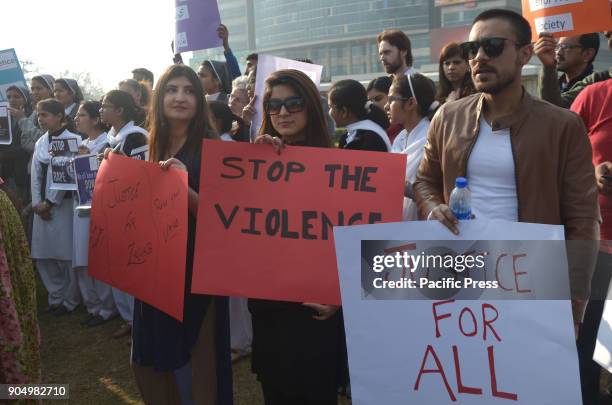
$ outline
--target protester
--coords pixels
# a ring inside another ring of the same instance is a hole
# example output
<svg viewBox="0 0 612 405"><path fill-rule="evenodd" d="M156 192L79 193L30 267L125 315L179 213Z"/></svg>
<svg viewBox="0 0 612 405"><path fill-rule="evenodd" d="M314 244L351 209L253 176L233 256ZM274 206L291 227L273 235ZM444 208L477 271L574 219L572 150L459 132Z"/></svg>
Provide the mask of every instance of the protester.
<svg viewBox="0 0 612 405"><path fill-rule="evenodd" d="M76 80L67 78L61 78L54 81L54 97L64 105L66 115L72 119L74 119L78 110L78 106L83 99L83 95L79 86Z"/></svg>
<svg viewBox="0 0 612 405"><path fill-rule="evenodd" d="M435 113L438 103L435 99L435 85L431 80L420 74L416 73L399 77L394 80L389 92L388 102L385 108L389 116L390 122L401 125L403 129L393 142L391 152L405 154L407 159L406 172L406 182L403 215L403 220L418 220L418 211L414 200L413 185L419 165L421 161L431 119Z"/></svg>
<svg viewBox="0 0 612 405"><path fill-rule="evenodd" d="M232 81L237 78L241 76L240 68L237 60L232 51L229 45L229 32L226 26L221 23L217 30L218 35L222 40L224 51L224 55L229 73L230 81Z"/></svg>
<svg viewBox="0 0 612 405"><path fill-rule="evenodd" d="M214 126L219 134L220 139L227 141L234 141L249 142L249 134L241 118L233 114L230 108L227 104L220 101L211 101L209 105L214 121Z"/></svg>
<svg viewBox="0 0 612 405"><path fill-rule="evenodd" d="M139 126L144 128L146 119L146 113L150 100L150 94L147 86L132 79L127 79L119 82L119 89L126 92L131 95L137 108L136 111L136 116L135 123Z"/></svg>
<svg viewBox="0 0 612 405"><path fill-rule="evenodd" d="M476 218L492 219L547 224L564 225L566 239L591 241L598 239L599 225L599 213L591 150L583 124L576 115L531 97L521 84L521 69L532 57L531 30L528 22L516 12L500 9L490 9L479 14L474 21L469 36L470 41L461 45L468 53L475 90L482 92L445 105L437 112L431 123L424 155L418 171L414 189L421 219L438 219L455 234L459 232L456 219L447 205L457 177L467 176L472 197L471 209ZM574 322L577 331L582 320L594 264L594 256L586 249L582 254L579 265L573 265L569 257Z"/></svg>
<svg viewBox="0 0 612 405"><path fill-rule="evenodd" d="M135 303L132 358L132 363L137 385L146 404L232 404L232 382L229 341L229 328L227 298L195 294L191 294L191 281L195 242L195 234L202 145L203 139L218 139L208 120L209 116L202 86L196 74L186 65L173 65L162 75L157 84L151 110L150 161L159 163L163 170L172 168L187 171L189 184L187 262L185 270L185 293L183 321L179 321L159 310L137 299Z"/></svg>
<svg viewBox="0 0 612 405"><path fill-rule="evenodd" d="M244 109L249 102L248 89L247 91L248 79L245 75L235 79L232 83L232 91L229 98L228 104L235 115L241 117Z"/></svg>
<svg viewBox="0 0 612 405"><path fill-rule="evenodd" d="M266 405L285 404L311 404L324 405L337 403L337 389L342 366L340 360L342 356L341 350L342 322L335 306L306 303L302 304L297 303L249 299L249 306L253 321L252 368L261 384ZM278 151L284 145L331 147L331 140L328 135L325 116L321 106L318 90L308 76L296 70L279 70L266 79L263 99L264 117L256 143L272 143Z"/></svg>
<svg viewBox="0 0 612 405"><path fill-rule="evenodd" d="M599 191L599 204L603 221L600 230L601 243L594 275L591 284L592 293L585 314L584 322L581 328L577 344L578 348L583 404L588 405L597 405L600 391L600 384L601 366L593 360L593 355L612 273L612 191L612 179L608 176L612 174L612 113L612 78L591 85L584 89L576 98L571 107L582 119L587 129L593 152L593 162L597 184Z"/></svg>
<svg viewBox="0 0 612 405"><path fill-rule="evenodd" d="M388 101L388 94L392 82L392 78L388 76L381 76L370 81L366 89L369 101L373 102L376 105L384 112ZM386 129L387 134L392 144L395 138L403 128L402 128L401 124L395 124L390 122L388 127Z"/></svg>
<svg viewBox="0 0 612 405"><path fill-rule="evenodd" d="M19 203L19 211L28 203L29 197L29 177L27 166L30 156L27 150L22 147L21 142L21 130L18 123L18 118L30 116L32 113L30 94L27 88L14 85L7 88L6 92L12 118L11 124L12 130L12 143L9 145L0 145L0 175L4 180L7 186L14 190L17 196Z"/></svg>
<svg viewBox="0 0 612 405"><path fill-rule="evenodd" d="M126 92L119 90L112 90L104 96L100 111L100 115L102 122L110 127L108 134L108 140L110 147L127 156L131 156L136 149L147 145L148 139L148 132L135 124L135 120L138 119L138 110L132 97ZM134 298L130 295L118 289L113 287L112 292L113 298L120 315L125 322L113 335L114 338L119 338L130 335L134 309Z"/></svg>
<svg viewBox="0 0 612 405"><path fill-rule="evenodd" d="M88 314L81 322L82 325L90 327L101 325L117 313L114 302L111 287L104 283L89 276L88 271L89 212L78 210L79 202L78 195L75 195L75 209L73 223L73 251L72 266L76 274L80 292ZM80 105L75 121L77 130L87 136L79 148L79 153L84 155L91 154L95 155L102 152L109 145L105 126L100 119L101 102L95 101L87 101Z"/></svg>
<svg viewBox="0 0 612 405"><path fill-rule="evenodd" d="M467 55L465 50L461 48L459 43L451 42L441 49L439 61L439 79L438 90L436 98L440 103L457 100L475 93L474 84L473 84Z"/></svg>
<svg viewBox="0 0 612 405"><path fill-rule="evenodd" d="M247 54L246 61L245 75L247 75L255 68L256 68L258 61L258 54L256 53L252 53L248 55Z"/></svg>
<svg viewBox="0 0 612 405"><path fill-rule="evenodd" d="M36 108L37 103L45 99L53 98L54 83L55 79L50 75L44 75L34 76L31 80L32 113L28 116L22 115L16 111L11 111L14 117L18 120L18 124L21 132L21 146L30 154L30 160L34 150L34 146L36 142L45 131L39 126L37 117Z"/></svg>
<svg viewBox="0 0 612 405"><path fill-rule="evenodd" d="M2 352L0 356L0 381L4 384L29 384L40 383L41 373L39 346L40 336L38 326L36 302L36 282L32 266L28 244L18 213L7 194L0 177L0 322L2 333L0 333L0 347Z"/></svg>
<svg viewBox="0 0 612 405"><path fill-rule="evenodd" d="M408 74L416 72L412 66L413 59L410 40L401 30L395 29L388 29L378 34L377 39L379 58L384 68L385 72L395 77L402 74Z"/></svg>
<svg viewBox="0 0 612 405"><path fill-rule="evenodd" d="M539 85L540 97L545 100L554 104L568 109L579 93L590 84L609 79L612 75L612 66L607 71L595 72L587 76L583 79L577 82L567 90L561 92L557 77L556 60L556 54L557 44L552 34L543 32L539 34L539 38L535 45L535 52L543 66L539 80ZM603 33L608 40L609 49L612 49L612 31L607 31Z"/></svg>
<svg viewBox="0 0 612 405"><path fill-rule="evenodd" d="M222 101L227 103L231 92L231 83L226 63L217 61L206 60L200 64L198 71L198 75L205 93L207 101Z"/></svg>
<svg viewBox="0 0 612 405"><path fill-rule="evenodd" d="M138 82L144 82L148 83L149 87L149 89L152 89L154 84L154 77L153 73L149 70L145 68L137 68L133 70L132 69L133 80L135 80Z"/></svg>
<svg viewBox="0 0 612 405"><path fill-rule="evenodd" d="M50 189L52 179L50 145L55 139L76 138L79 142L82 137L67 130L69 119L65 113L65 105L56 99L47 99L38 103L37 108L39 125L47 131L36 143L32 162L31 179L32 208L34 215L31 255L48 294L48 306L45 310L60 316L74 311L80 300L76 277L71 265L73 242L73 209L71 192Z"/></svg>
<svg viewBox="0 0 612 405"><path fill-rule="evenodd" d="M346 133L341 136L339 143L339 148L348 149L378 151L387 152L391 150L391 143L385 131L389 124L384 111L367 99L366 89L357 81L348 79L339 81L333 84L328 93L329 105L329 114L334 121L336 126L346 129ZM291 109L291 104L286 106Z"/></svg>

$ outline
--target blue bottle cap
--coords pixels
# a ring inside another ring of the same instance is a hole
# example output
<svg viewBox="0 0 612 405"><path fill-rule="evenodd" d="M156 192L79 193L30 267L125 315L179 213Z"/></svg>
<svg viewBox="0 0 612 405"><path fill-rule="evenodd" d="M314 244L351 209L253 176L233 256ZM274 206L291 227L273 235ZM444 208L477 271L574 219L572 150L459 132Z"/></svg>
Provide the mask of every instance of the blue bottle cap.
<svg viewBox="0 0 612 405"><path fill-rule="evenodd" d="M455 186L458 188L463 188L467 187L468 183L468 180L464 177L457 177L455 182Z"/></svg>

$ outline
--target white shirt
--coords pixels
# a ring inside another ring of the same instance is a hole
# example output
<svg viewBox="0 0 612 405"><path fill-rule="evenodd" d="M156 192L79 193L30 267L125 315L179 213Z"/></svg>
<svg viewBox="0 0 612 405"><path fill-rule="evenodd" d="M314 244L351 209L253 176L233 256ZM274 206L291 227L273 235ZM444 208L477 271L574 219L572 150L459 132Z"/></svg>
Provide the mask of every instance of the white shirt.
<svg viewBox="0 0 612 405"><path fill-rule="evenodd" d="M481 118L479 135L469 158L467 167L468 185L472 198L472 212L477 218L498 219L518 222L518 203L516 187L515 167L511 145L511 136L509 128L494 131L484 118Z"/></svg>
<svg viewBox="0 0 612 405"><path fill-rule="evenodd" d="M220 92L215 92L217 93L209 94L205 95L206 100L209 101L217 101L220 95Z"/></svg>
<svg viewBox="0 0 612 405"><path fill-rule="evenodd" d="M429 128L430 122L428 118L422 118L416 126L408 133L405 129L400 132L394 140L391 150L394 153L401 153L406 155L407 162L406 169L406 182L414 183L419 166L424 153L424 148L427 138L427 133ZM418 211L414 200L404 197L403 216L403 220L418 220Z"/></svg>
<svg viewBox="0 0 612 405"><path fill-rule="evenodd" d="M68 116L72 112L75 107L76 109L76 103L72 103L72 104L65 108L65 115Z"/></svg>
<svg viewBox="0 0 612 405"><path fill-rule="evenodd" d="M222 133L224 134L220 135L220 139L224 141L233 141L233 139L229 133Z"/></svg>

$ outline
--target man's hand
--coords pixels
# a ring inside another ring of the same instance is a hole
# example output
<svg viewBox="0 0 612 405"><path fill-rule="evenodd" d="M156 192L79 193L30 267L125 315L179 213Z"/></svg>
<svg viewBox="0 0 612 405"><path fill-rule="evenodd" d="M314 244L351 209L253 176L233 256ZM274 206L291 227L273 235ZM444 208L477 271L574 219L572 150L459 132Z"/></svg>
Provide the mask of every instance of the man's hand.
<svg viewBox="0 0 612 405"><path fill-rule="evenodd" d="M555 39L552 34L543 32L539 34L539 38L534 46L534 50L536 55L539 59L544 67L556 67L556 46L557 44Z"/></svg>
<svg viewBox="0 0 612 405"><path fill-rule="evenodd" d="M450 230L453 234L458 235L459 231L457 227L458 221L448 206L444 204L440 204L432 210L427 219L430 220L437 220L439 221Z"/></svg>
<svg viewBox="0 0 612 405"><path fill-rule="evenodd" d="M224 51L227 52L230 50L229 45L229 39L228 41L229 34L228 30L226 26L222 24L220 24L217 30L218 36L222 39L223 43Z"/></svg>
<svg viewBox="0 0 612 405"><path fill-rule="evenodd" d="M253 118L256 112L255 106L255 102L258 96L254 95L250 100L248 104L243 108L242 114L242 118L244 122L247 126L251 125L252 121Z"/></svg>
<svg viewBox="0 0 612 405"><path fill-rule="evenodd" d="M326 320L330 318L337 312L340 307L333 305L328 305L313 303L303 303L303 305L312 309L319 314L312 317L317 320Z"/></svg>
<svg viewBox="0 0 612 405"><path fill-rule="evenodd" d="M596 166L595 169L596 179L599 192L605 195L612 195L612 180L608 180L605 178L612 178L612 162L606 161Z"/></svg>

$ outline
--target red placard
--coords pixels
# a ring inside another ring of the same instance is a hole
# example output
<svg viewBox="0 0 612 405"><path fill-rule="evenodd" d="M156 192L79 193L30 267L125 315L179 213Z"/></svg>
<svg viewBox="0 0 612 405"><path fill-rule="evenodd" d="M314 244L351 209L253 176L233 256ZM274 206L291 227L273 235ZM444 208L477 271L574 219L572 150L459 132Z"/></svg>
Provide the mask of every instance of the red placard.
<svg viewBox="0 0 612 405"><path fill-rule="evenodd" d="M340 296L332 226L400 221L403 201L406 155L397 154L303 147L286 147L279 156L271 146L205 141L203 149L201 181L192 292L288 301L340 304Z"/></svg>
<svg viewBox="0 0 612 405"><path fill-rule="evenodd" d="M176 169L162 170L158 164L141 161L112 154L102 165L97 175L92 204L89 246L89 272L93 277L124 291L172 316L180 321L183 317L187 234L187 204L188 194L187 173Z"/></svg>

